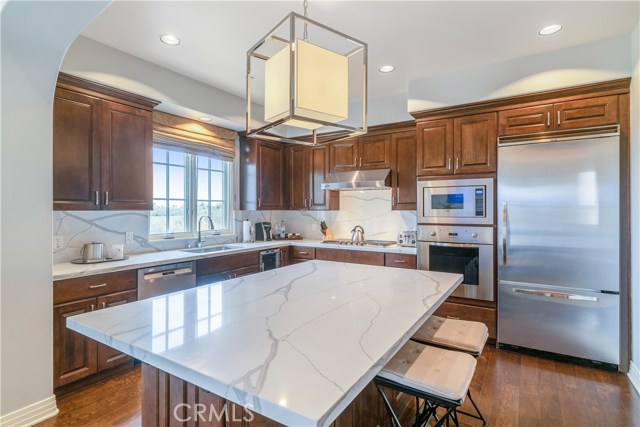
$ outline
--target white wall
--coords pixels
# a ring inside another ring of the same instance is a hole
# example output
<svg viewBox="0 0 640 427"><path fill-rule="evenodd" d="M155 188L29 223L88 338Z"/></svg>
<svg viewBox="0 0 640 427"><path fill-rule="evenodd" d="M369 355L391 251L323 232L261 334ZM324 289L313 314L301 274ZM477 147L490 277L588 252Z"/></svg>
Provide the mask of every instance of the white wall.
<svg viewBox="0 0 640 427"><path fill-rule="evenodd" d="M128 54L84 37L79 37L71 46L62 63L61 71L138 94L156 99L162 102L158 109L183 116L187 109L217 117L215 124L237 130L244 129L246 104L245 99ZM256 115L260 116L261 107L254 105Z"/></svg>
<svg viewBox="0 0 640 427"><path fill-rule="evenodd" d="M12 2L3 7L1 17L1 107L0 196L1 253L0 348L0 413L5 421L6 415L26 406L52 397L52 271L51 240L52 190L52 106L55 83L60 63L67 47L82 30L108 3L104 1L86 2Z"/></svg>
<svg viewBox="0 0 640 427"><path fill-rule="evenodd" d="M408 111L417 111L536 92L628 77L630 73L630 42L629 35L583 45L478 67L410 82L408 92Z"/></svg>
<svg viewBox="0 0 640 427"><path fill-rule="evenodd" d="M636 369L640 369L640 22L635 28L631 36L631 56L633 69L632 74L630 105L631 129L631 229L631 252L632 322L632 362ZM640 387L640 383L635 386Z"/></svg>

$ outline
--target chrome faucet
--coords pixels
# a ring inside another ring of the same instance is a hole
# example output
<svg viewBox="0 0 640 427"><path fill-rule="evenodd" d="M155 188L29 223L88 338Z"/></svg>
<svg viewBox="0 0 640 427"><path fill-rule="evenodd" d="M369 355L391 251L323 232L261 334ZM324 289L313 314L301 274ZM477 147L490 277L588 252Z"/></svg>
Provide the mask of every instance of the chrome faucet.
<svg viewBox="0 0 640 427"><path fill-rule="evenodd" d="M212 220L210 216L206 215L199 217L198 224L198 237L197 246L202 248L202 244L206 241L206 237L202 237L201 227L202 219L207 218L209 222L210 230L214 231L214 225Z"/></svg>

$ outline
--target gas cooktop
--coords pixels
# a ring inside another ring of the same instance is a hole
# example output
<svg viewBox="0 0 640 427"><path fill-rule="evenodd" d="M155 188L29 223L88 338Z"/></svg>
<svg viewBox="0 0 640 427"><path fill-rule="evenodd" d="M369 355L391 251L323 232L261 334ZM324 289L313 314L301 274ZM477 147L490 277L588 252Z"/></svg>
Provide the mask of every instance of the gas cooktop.
<svg viewBox="0 0 640 427"><path fill-rule="evenodd" d="M396 241L376 240L367 240L363 242L355 242L349 239L335 239L333 240L326 240L321 243L330 244L336 244L348 246L357 246L380 247L385 247L395 245L398 243Z"/></svg>

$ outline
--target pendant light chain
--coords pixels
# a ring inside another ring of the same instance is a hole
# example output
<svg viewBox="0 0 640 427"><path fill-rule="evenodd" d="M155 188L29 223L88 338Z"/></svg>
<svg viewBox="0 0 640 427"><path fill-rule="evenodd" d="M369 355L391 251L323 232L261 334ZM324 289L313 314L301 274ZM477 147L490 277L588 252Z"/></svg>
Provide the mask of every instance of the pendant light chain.
<svg viewBox="0 0 640 427"><path fill-rule="evenodd" d="M303 40L306 41L308 40L308 32L307 27L307 23L305 20L304 27L303 36ZM308 0L304 0L303 3L304 13L304 17L307 18L308 16L308 11L307 13L308 7Z"/></svg>

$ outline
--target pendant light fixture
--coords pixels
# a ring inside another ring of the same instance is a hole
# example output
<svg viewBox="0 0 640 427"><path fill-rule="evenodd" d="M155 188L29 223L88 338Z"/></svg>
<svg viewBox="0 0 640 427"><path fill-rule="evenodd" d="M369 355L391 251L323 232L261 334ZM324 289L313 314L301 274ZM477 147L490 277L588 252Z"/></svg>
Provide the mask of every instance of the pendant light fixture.
<svg viewBox="0 0 640 427"><path fill-rule="evenodd" d="M308 2L304 0L304 16L292 12L247 52L246 89L247 93L246 132L248 137L302 144L314 144L319 141L326 142L367 133L367 44L308 18L307 14Z"/></svg>

